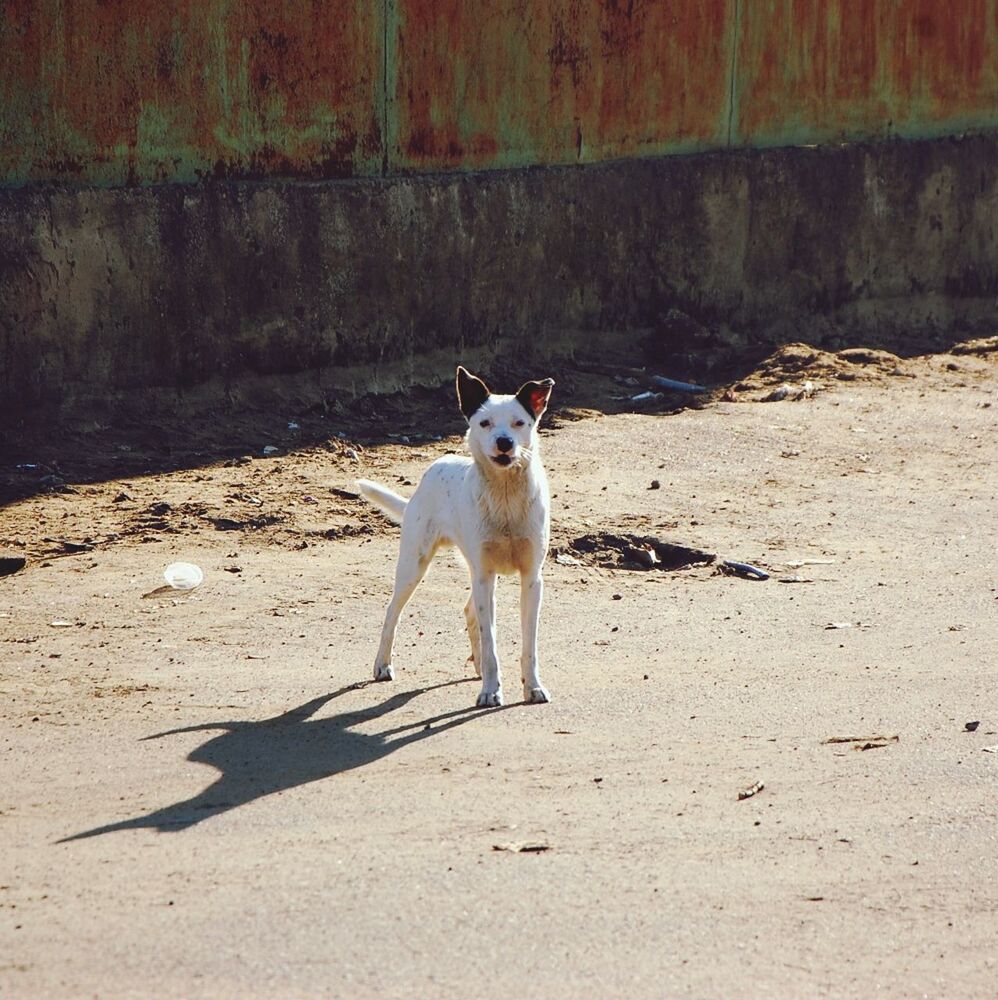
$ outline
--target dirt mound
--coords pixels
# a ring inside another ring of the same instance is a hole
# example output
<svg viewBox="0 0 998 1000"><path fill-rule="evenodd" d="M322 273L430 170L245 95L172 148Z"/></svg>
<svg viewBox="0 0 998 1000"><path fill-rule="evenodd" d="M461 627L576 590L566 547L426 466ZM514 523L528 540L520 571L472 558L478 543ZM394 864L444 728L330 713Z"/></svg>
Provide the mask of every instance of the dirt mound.
<svg viewBox="0 0 998 1000"><path fill-rule="evenodd" d="M780 348L759 364L754 372L734 385L737 392L756 391L777 385L800 386L807 382L820 383L812 388L821 389L820 380L835 381L877 380L889 376L904 375L903 362L899 357L887 351L869 348L851 348L834 353L822 350L803 343L791 343Z"/></svg>
<svg viewBox="0 0 998 1000"><path fill-rule="evenodd" d="M974 339L963 342L952 347L950 353L957 355L981 355L998 352L998 335L994 336Z"/></svg>

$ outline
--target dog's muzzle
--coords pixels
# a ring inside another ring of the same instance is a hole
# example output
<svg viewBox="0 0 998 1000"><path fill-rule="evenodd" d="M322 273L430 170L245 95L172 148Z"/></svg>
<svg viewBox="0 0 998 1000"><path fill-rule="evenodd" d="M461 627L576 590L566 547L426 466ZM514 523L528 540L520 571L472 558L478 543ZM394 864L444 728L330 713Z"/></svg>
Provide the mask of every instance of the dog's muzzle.
<svg viewBox="0 0 998 1000"><path fill-rule="evenodd" d="M515 448L515 442L509 437L504 435L497 438L494 445L500 454L491 457L496 464L504 467L509 465L513 461L513 457L511 453Z"/></svg>

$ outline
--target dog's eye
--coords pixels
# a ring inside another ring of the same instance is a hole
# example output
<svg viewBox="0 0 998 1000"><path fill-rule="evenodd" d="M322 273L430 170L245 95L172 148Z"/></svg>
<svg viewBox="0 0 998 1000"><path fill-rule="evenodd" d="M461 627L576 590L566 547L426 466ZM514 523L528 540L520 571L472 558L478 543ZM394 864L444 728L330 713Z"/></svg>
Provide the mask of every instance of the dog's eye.
<svg viewBox="0 0 998 1000"><path fill-rule="evenodd" d="M483 428L487 428L491 426L491 421L487 419L480 420L480 426Z"/></svg>
<svg viewBox="0 0 998 1000"><path fill-rule="evenodd" d="M518 420L514 422L514 426L518 428L525 426L525 421L523 420Z"/></svg>

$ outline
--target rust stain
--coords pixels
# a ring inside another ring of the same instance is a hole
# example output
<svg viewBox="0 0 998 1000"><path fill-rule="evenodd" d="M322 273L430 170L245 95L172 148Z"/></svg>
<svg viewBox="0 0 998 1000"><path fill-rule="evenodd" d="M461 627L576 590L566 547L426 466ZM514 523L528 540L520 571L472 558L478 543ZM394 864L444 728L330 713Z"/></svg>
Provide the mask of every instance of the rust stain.
<svg viewBox="0 0 998 1000"><path fill-rule="evenodd" d="M0 175L14 182L63 178L68 171L80 179L101 183L135 183L195 179L208 175L321 177L346 175L381 168L381 107L383 91L383 34L380 7L358 0L250 0L236 4L223 0L175 0L168 4L136 4L126 0L7 0L0 13Z"/></svg>
<svg viewBox="0 0 998 1000"><path fill-rule="evenodd" d="M910 0L906 17L896 26L897 34L893 54L893 72L903 92L913 104L925 97L927 103L924 111L938 120L973 113L984 107L994 113L998 99L998 5L990 0L961 0L959 7L950 9L927 0Z"/></svg>
<svg viewBox="0 0 998 1000"><path fill-rule="evenodd" d="M395 99L398 132L391 159L403 170L439 169L592 161L636 154L712 147L724 141L728 96L727 67L734 0L554 0L541 4L510 0L399 0Z"/></svg>
<svg viewBox="0 0 998 1000"><path fill-rule="evenodd" d="M992 127L998 123L998 5L992 0L965 0L951 7L928 0L907 0L903 3L832 0L776 0L744 2L738 51L736 140L746 145L931 134L938 125Z"/></svg>
<svg viewBox="0 0 998 1000"><path fill-rule="evenodd" d="M914 137L998 126L998 0L964 0L948 7L933 0L377 0L178 0L140 5L131 0L5 0L0 5L0 182L69 181L108 184L190 181L205 177L306 178L597 161L741 145L773 145L902 135Z"/></svg>

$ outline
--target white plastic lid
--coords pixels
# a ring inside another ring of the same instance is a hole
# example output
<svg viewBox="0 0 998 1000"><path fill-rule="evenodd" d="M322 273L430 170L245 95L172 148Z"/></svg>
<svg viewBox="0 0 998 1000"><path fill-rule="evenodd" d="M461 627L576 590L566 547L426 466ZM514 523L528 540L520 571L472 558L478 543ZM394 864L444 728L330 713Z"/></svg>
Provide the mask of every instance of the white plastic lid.
<svg viewBox="0 0 998 1000"><path fill-rule="evenodd" d="M180 562L169 564L164 571L164 578L171 587L178 590L192 590L201 584L204 578L204 574L201 568L195 564Z"/></svg>

